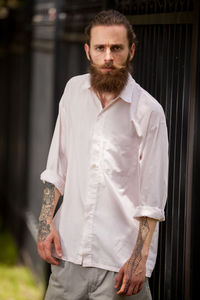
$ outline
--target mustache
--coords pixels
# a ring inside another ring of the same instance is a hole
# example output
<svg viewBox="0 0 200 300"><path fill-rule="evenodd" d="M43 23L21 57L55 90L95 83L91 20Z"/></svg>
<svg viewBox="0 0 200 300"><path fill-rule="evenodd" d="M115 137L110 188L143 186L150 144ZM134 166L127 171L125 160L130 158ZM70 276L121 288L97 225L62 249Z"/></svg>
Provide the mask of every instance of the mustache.
<svg viewBox="0 0 200 300"><path fill-rule="evenodd" d="M97 65L92 62L91 65L93 67L100 69L108 68L112 69L116 69L116 68L113 64L112 62L109 62L102 65L99 65L97 68Z"/></svg>
<svg viewBox="0 0 200 300"><path fill-rule="evenodd" d="M98 69L110 68L108 69L117 70L122 70L128 68L126 67L128 66L124 65L119 68L115 67L112 62L108 62L102 65L97 66L97 65L92 62L91 63L90 65L92 65L90 66Z"/></svg>
<svg viewBox="0 0 200 300"><path fill-rule="evenodd" d="M110 62L103 64L105 65L100 66L101 69L105 68L116 69L113 65L113 63L112 62L108 63Z"/></svg>

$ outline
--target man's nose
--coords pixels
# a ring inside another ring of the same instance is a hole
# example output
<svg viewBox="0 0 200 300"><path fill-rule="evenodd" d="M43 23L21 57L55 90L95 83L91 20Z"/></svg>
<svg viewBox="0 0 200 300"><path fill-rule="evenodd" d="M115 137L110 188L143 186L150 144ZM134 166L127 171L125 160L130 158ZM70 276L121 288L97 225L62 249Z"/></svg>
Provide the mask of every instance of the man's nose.
<svg viewBox="0 0 200 300"><path fill-rule="evenodd" d="M109 61L113 60L113 58L112 53L110 48L108 48L110 47L106 48L104 59L105 61Z"/></svg>

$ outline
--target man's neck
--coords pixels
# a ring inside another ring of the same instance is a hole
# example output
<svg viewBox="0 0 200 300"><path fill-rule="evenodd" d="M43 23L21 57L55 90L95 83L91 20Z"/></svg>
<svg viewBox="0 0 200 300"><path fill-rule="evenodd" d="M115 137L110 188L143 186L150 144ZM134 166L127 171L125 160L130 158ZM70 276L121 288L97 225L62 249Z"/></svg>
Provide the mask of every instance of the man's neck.
<svg viewBox="0 0 200 300"><path fill-rule="evenodd" d="M112 100L117 96L113 93L103 92L105 93L97 93L97 96L101 102L103 108L107 106L111 101L112 103Z"/></svg>

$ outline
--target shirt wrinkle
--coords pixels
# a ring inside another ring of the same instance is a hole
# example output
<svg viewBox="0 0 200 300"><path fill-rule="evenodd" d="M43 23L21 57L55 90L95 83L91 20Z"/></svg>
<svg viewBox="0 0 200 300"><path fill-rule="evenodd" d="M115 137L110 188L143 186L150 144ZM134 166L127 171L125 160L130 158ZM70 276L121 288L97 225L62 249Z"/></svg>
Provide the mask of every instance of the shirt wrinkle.
<svg viewBox="0 0 200 300"><path fill-rule="evenodd" d="M117 272L129 258L133 251L133 246L136 242L138 231L138 217L145 216L154 218L160 221L164 221L164 211L167 195L168 165L168 142L167 129L163 109L157 101L137 84L130 74L126 86L117 98L102 110L97 103L98 99L91 89L89 74L74 77L68 81L60 102L58 116L49 152L46 169L41 173L41 180L53 183L63 195L62 205L54 217L54 224L61 237L61 245L64 259L88 267L98 267ZM158 227L153 235L146 267L146 276L150 277L156 261L158 238ZM155 126L156 130L152 130Z"/></svg>

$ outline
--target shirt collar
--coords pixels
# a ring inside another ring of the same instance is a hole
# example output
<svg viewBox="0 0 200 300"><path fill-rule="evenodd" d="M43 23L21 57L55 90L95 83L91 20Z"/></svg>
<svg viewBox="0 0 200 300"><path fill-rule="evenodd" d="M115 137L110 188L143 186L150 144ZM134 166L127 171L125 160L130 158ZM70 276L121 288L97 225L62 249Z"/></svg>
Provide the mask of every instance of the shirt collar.
<svg viewBox="0 0 200 300"><path fill-rule="evenodd" d="M130 73L129 72L128 79L126 85L122 91L121 92L119 96L120 98L129 103L133 102L132 101L132 97L134 86L135 81L132 77Z"/></svg>
<svg viewBox="0 0 200 300"><path fill-rule="evenodd" d="M136 85L136 83L134 79L132 77L130 73L129 72L128 79L126 85L117 98L119 98L119 97L126 102L131 103L132 101L132 97L134 89ZM91 88L90 79L90 74L86 74L88 75L83 85L82 86L83 89L87 89Z"/></svg>

